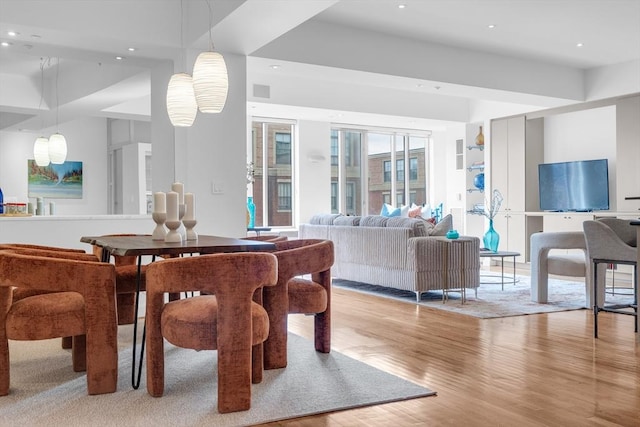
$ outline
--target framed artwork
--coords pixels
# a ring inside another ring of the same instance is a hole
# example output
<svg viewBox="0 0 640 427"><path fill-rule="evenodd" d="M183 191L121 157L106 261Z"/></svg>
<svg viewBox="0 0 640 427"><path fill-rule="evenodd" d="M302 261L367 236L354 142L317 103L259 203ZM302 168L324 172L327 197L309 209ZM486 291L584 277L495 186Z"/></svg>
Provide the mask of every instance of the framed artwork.
<svg viewBox="0 0 640 427"><path fill-rule="evenodd" d="M61 164L50 164L46 167L38 166L34 159L28 159L28 197L38 198L36 197L67 199L82 199L83 195L83 167L81 161L66 161Z"/></svg>

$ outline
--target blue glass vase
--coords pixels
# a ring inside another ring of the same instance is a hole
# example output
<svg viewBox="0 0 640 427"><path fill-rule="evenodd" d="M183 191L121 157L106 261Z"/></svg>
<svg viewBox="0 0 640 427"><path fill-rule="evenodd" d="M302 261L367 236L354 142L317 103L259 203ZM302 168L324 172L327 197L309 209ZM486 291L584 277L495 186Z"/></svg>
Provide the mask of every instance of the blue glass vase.
<svg viewBox="0 0 640 427"><path fill-rule="evenodd" d="M484 235L483 239L484 247L495 253L498 251L498 247L500 238L499 234L496 231L493 226L493 219L489 219L489 228Z"/></svg>
<svg viewBox="0 0 640 427"><path fill-rule="evenodd" d="M247 200L248 220L247 228L254 228L255 226L255 209L256 209L255 205L253 201L253 197L249 196Z"/></svg>

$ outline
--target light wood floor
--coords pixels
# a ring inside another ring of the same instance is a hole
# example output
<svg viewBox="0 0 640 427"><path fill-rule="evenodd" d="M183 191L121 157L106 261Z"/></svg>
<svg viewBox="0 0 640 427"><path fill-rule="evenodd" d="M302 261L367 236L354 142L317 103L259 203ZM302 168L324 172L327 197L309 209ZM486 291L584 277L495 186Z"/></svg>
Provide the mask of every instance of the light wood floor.
<svg viewBox="0 0 640 427"><path fill-rule="evenodd" d="M273 426L640 426L640 346L634 333L632 316L604 313L599 316L599 339L592 339L592 312L585 310L484 320L340 289L334 289L332 309L333 323L332 349L388 372L436 391L437 396L373 406L266 424ZM313 320L311 316L290 315L290 331L313 339Z"/></svg>

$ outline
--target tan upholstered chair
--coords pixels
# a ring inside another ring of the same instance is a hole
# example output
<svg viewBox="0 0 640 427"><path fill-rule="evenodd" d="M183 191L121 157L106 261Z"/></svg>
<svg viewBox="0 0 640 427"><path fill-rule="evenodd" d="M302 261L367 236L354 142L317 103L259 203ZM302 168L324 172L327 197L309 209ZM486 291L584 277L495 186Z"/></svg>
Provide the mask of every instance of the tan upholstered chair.
<svg viewBox="0 0 640 427"><path fill-rule="evenodd" d="M630 220L611 218L604 218L596 221L584 221L583 225L588 257L592 266L593 286L594 337L598 338L598 313L602 311L638 316L637 297L638 292L637 285L637 251L636 228L630 224ZM619 305L607 305L604 298L605 276L605 271L607 264L625 264L634 266L633 287L634 287L633 300L629 304ZM634 322L637 334L637 322Z"/></svg>
<svg viewBox="0 0 640 427"><path fill-rule="evenodd" d="M315 350L324 353L330 352L331 336L331 267L334 261L333 241L316 239L302 239L280 242L276 242L276 249L274 253L278 259L278 286L263 289L263 304L269 315L270 327L269 337L264 344L264 369L284 368L287 364L287 347L288 313L314 314ZM310 278L298 277L310 274Z"/></svg>
<svg viewBox="0 0 640 427"><path fill-rule="evenodd" d="M246 410L251 406L251 382L259 382L262 377L262 361L260 352L253 351L257 356L252 359L252 350L257 350L268 336L269 320L266 312L260 305L252 301L255 292L262 286L275 285L277 280L277 261L274 255L267 253L235 253L231 254L214 254L165 260L150 264L147 269L146 345L147 349L147 389L150 395L157 397L162 396L164 389L164 358L163 337L176 346L200 350L218 350L218 410L222 413ZM164 293L202 291L209 294L165 303Z"/></svg>
<svg viewBox="0 0 640 427"><path fill-rule="evenodd" d="M8 340L37 340L61 337L73 337L73 367L75 371L87 371L87 386L89 395L115 392L117 383L117 328L115 306L115 266L97 261L89 254L75 254L76 260L71 253L39 257L17 249L13 250L0 250L0 395L8 395L10 373ZM38 291L30 295L24 294L19 298L14 298L14 289Z"/></svg>

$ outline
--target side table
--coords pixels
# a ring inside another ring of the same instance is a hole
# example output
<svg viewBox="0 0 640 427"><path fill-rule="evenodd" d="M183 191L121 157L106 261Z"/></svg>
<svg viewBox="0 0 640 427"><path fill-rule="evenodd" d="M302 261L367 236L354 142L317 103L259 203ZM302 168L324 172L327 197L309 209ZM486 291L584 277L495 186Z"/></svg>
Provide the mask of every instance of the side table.
<svg viewBox="0 0 640 427"><path fill-rule="evenodd" d="M515 257L522 255L517 252L505 251L501 251L493 252L489 250L480 250L480 258L501 258L501 269L500 282L503 291L505 283L515 285L518 281L516 278L516 264ZM505 281L504 263L504 259L509 257L513 258L513 276L507 276ZM488 284L495 283L497 282L480 282L483 284ZM490 276L493 277L498 277L496 276ZM483 277L487 277L486 275Z"/></svg>
<svg viewBox="0 0 640 427"><path fill-rule="evenodd" d="M466 300L466 287L468 283L467 270L470 260L467 259L467 247L474 244L474 238L462 236L456 239L449 239L445 237L437 237L441 248L441 252L443 263L443 304L449 299L448 293L452 291L461 293L461 304L464 304Z"/></svg>

